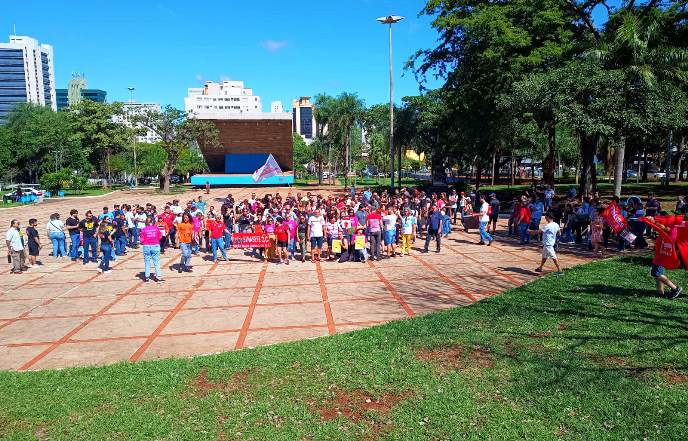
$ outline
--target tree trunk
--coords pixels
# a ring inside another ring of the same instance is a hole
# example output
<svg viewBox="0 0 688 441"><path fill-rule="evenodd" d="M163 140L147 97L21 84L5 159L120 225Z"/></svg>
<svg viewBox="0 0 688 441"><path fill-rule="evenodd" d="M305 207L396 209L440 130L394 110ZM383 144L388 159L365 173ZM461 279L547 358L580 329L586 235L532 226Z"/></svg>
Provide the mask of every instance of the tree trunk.
<svg viewBox="0 0 688 441"><path fill-rule="evenodd" d="M543 179L545 184L554 187L555 179L556 151L556 126L554 121L547 125L548 148L548 152L543 163Z"/></svg>
<svg viewBox="0 0 688 441"><path fill-rule="evenodd" d="M482 174L482 164L477 164L475 168L476 169L475 174L475 184L476 192L479 191L481 182Z"/></svg>
<svg viewBox="0 0 688 441"><path fill-rule="evenodd" d="M615 150L614 177L614 195L620 198L622 186L624 174L624 165L626 142L624 136Z"/></svg>
<svg viewBox="0 0 688 441"><path fill-rule="evenodd" d="M685 146L685 136L682 136L680 145L679 146L678 158L677 163L677 169L676 173L675 182L679 182L681 179L682 169L681 171L682 165L683 155L685 154L684 150Z"/></svg>
<svg viewBox="0 0 688 441"><path fill-rule="evenodd" d="M437 151L433 151L431 161L431 181L433 186L447 186L446 174L444 171L443 156L438 153Z"/></svg>
<svg viewBox="0 0 688 441"><path fill-rule="evenodd" d="M161 172L158 177L159 179L159 188L161 191L164 190L164 179L165 179L163 174Z"/></svg>
<svg viewBox="0 0 688 441"><path fill-rule="evenodd" d="M515 177L516 173L515 169L516 165L516 160L514 156L512 154L510 164L510 182L511 186L515 186Z"/></svg>
<svg viewBox="0 0 688 441"><path fill-rule="evenodd" d="M643 162L642 177L643 181L647 181L648 179L648 173L647 152L645 149L643 152Z"/></svg>
<svg viewBox="0 0 688 441"><path fill-rule="evenodd" d="M581 163L581 175L579 191L581 195L589 195L595 192L597 183L595 159L597 148L598 135L581 134L580 137Z"/></svg>
<svg viewBox="0 0 688 441"><path fill-rule="evenodd" d="M497 164L496 163L497 152L495 151L494 150L492 157L492 161L491 180L491 185L495 186L495 169Z"/></svg>

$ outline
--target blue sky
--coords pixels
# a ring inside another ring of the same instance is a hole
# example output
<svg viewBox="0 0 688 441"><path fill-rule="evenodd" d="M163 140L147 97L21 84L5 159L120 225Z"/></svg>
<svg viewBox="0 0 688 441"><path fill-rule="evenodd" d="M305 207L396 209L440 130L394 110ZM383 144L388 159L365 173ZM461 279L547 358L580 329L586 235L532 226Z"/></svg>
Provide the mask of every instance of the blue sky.
<svg viewBox="0 0 688 441"><path fill-rule="evenodd" d="M136 101L156 102L182 107L187 88L200 86L205 80L235 79L243 81L261 97L264 110L269 110L270 101L281 100L288 109L293 98L324 93L356 92L369 105L388 101L388 29L374 21L377 17L390 14L404 15L406 19L394 27L395 101L406 95L418 95L418 85L412 73L403 71L404 62L417 50L434 46L438 36L430 26L431 18L417 16L424 3L420 0L321 0L265 1L211 0L195 2L187 0L69 0L2 0L0 23L0 38L4 41L16 25L17 34L31 36L54 47L57 87L65 88L73 72L85 73L89 87L107 90L109 101L128 100L127 86L136 86ZM606 21L606 11L601 8L596 11L596 22ZM430 78L428 86L437 87L440 82Z"/></svg>
<svg viewBox="0 0 688 441"><path fill-rule="evenodd" d="M388 101L388 29L374 21L377 17L390 14L404 15L407 19L394 27L395 97L418 94L418 86L412 72L403 72L403 64L417 49L433 46L437 38L428 17L417 17L424 2L405 0L289 1L257 1L213 0L198 2L179 0L162 1L150 0L72 0L68 2L49 0L2 0L0 19L0 37L4 42L16 24L17 34L31 36L54 47L56 82L58 87L65 87L73 72L85 73L89 87L107 90L109 101L128 99L127 85L136 87L135 100L182 106L187 87L198 87L205 80L235 79L243 81L261 97L264 109L268 111L271 100L280 100L290 109L292 99L322 93L356 92L368 105Z"/></svg>

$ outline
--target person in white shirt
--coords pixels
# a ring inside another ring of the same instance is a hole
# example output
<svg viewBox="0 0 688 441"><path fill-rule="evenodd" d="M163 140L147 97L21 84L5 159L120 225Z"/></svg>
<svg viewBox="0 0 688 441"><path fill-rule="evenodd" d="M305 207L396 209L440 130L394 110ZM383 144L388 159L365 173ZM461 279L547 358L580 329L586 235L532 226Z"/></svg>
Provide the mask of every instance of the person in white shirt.
<svg viewBox="0 0 688 441"><path fill-rule="evenodd" d="M324 230L326 222L322 214L317 210L315 210L308 220L307 236L310 240L311 244L312 260L314 262L319 261L323 242Z"/></svg>
<svg viewBox="0 0 688 441"><path fill-rule="evenodd" d="M404 215L401 220L402 230L402 235L401 254L403 255L405 250L407 255L411 255L411 245L414 239L416 233L417 223L416 217L411 212L410 208L404 208Z"/></svg>
<svg viewBox="0 0 688 441"><path fill-rule="evenodd" d="M489 215L490 207L489 203L486 201L484 196L480 196L480 213L478 214L479 220L480 241L479 244L485 245L485 244L489 246L494 240L487 231L486 228L488 224L490 219Z"/></svg>
<svg viewBox="0 0 688 441"><path fill-rule="evenodd" d="M6 234L6 244L8 252L8 256L11 260L12 264L11 274L21 274L25 267L25 252L24 243L20 229L20 224L18 220L12 219L10 227Z"/></svg>
<svg viewBox="0 0 688 441"><path fill-rule="evenodd" d="M382 217L382 220L384 228L384 234L383 238L386 249L387 255L389 257L396 257L396 226L398 217L395 213L392 207L390 206L387 211L387 214Z"/></svg>
<svg viewBox="0 0 688 441"><path fill-rule="evenodd" d="M60 215L57 213L53 213L50 217L49 221L46 225L48 236L52 243L53 250L52 253L54 258L63 257L67 257L66 246L66 238L64 224L60 219Z"/></svg>
<svg viewBox="0 0 688 441"><path fill-rule="evenodd" d="M134 247L134 242L136 225L134 219L135 214L132 210L130 205L127 205L125 211L125 218L127 226L128 246L130 247Z"/></svg>
<svg viewBox="0 0 688 441"><path fill-rule="evenodd" d="M552 260L557 270L557 274L562 274L562 271L560 267L554 247L560 230L559 225L553 221L553 214L549 212L545 214L546 224L541 228L543 241L543 247L542 258L540 266L535 269L536 272L542 272L544 266L548 257Z"/></svg>

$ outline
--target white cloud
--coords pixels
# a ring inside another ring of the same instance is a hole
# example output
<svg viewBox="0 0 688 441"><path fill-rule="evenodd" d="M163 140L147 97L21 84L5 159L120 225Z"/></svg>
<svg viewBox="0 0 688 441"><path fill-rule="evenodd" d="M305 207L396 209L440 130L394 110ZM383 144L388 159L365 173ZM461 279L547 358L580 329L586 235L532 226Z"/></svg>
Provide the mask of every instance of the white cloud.
<svg viewBox="0 0 688 441"><path fill-rule="evenodd" d="M195 79L200 82L204 82L205 80L204 76L203 75L199 73L200 74L196 74Z"/></svg>
<svg viewBox="0 0 688 441"><path fill-rule="evenodd" d="M265 40L260 43L263 48L272 53L276 52L284 48L288 45L288 41L284 40Z"/></svg>

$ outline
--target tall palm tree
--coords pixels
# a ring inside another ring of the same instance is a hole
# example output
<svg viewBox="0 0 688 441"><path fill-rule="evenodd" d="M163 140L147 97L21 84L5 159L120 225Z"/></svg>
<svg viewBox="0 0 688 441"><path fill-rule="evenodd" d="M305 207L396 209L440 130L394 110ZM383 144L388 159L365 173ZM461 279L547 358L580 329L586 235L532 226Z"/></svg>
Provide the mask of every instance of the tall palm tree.
<svg viewBox="0 0 688 441"><path fill-rule="evenodd" d="M676 22L672 12L658 9L649 10L644 8L625 8L611 18L607 24L603 38L598 48L590 52L589 56L600 61L605 69L623 70L628 91L637 91L655 88L658 80L671 81L685 84L688 80L688 50L673 43L679 43L667 37L672 32L671 28ZM616 196L620 195L622 185L626 135L630 132L631 127L622 127L621 132L621 141L615 152L615 163L614 190ZM626 100L627 104L632 99L629 95Z"/></svg>
<svg viewBox="0 0 688 441"><path fill-rule="evenodd" d="M327 147L328 151L331 144L328 139L326 133L335 113L336 99L327 94L319 94L315 96L314 105L314 115L316 122L316 159L318 166L318 183L322 186L322 170L324 151Z"/></svg>
<svg viewBox="0 0 688 441"><path fill-rule="evenodd" d="M357 96L357 94L344 92L337 97L335 103L335 112L331 121L332 129L336 129L336 131L339 135L343 145L343 160L345 175L345 186L348 185L348 174L351 168L351 132L354 126L362 123L364 117L365 109L364 101Z"/></svg>

